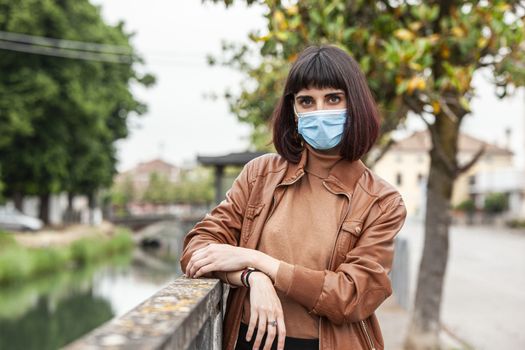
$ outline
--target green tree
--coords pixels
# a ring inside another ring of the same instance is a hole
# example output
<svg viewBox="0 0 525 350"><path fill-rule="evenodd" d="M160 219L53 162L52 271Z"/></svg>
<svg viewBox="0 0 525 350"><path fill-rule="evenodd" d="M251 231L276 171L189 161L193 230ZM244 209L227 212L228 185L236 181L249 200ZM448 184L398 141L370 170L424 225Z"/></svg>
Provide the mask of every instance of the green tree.
<svg viewBox="0 0 525 350"><path fill-rule="evenodd" d="M440 307L449 246L450 204L454 181L458 176L476 162L483 150L465 164L459 164L457 158L458 135L462 121L470 112L470 102L475 93L472 81L474 73L482 69L490 76L498 97L503 98L525 84L524 14L525 2L521 1L459 1L455 0L435 1L362 1L333 0L329 1L264 1L246 0L248 4L261 4L266 10L265 15L267 26L265 32L253 32L249 36L251 46L225 43L223 58L210 58L210 63L221 63L239 70L247 76L240 94L226 93L231 109L241 121L254 125L253 141L257 144L267 134L269 118L277 97L281 92L285 74L298 53L308 45L325 43L334 44L348 51L359 63L378 102L382 116L383 150L390 144L388 133L402 123L409 111L419 115L427 125L432 140L431 157L427 191L424 250L418 277L414 311L406 344L408 348L435 349L439 347ZM257 60L250 60L250 47L255 47ZM234 0L211 0L231 5Z"/></svg>
<svg viewBox="0 0 525 350"><path fill-rule="evenodd" d="M171 198L173 202L178 203L201 204L209 204L213 202L214 198L213 174L211 169L203 167L196 167L191 169L185 170L182 172L180 180L173 186Z"/></svg>
<svg viewBox="0 0 525 350"><path fill-rule="evenodd" d="M136 195L135 190L131 176L126 176L122 182L118 183L114 183L110 193L110 200L111 204L115 205L117 211L116 216L125 216L128 212L127 206L136 199Z"/></svg>
<svg viewBox="0 0 525 350"><path fill-rule="evenodd" d="M142 198L144 202L156 204L166 204L170 202L170 194L172 185L166 177L160 174L154 172L150 174L148 186L145 191Z"/></svg>
<svg viewBox="0 0 525 350"><path fill-rule="evenodd" d="M23 33L31 35L29 45L33 49L43 49L34 36L60 39L58 53L71 53L63 47L71 44L65 40L112 45L124 53L118 55L75 52L78 59L66 58L9 51L2 51L0 58L0 121L0 162L3 166L2 178L6 186L6 194L14 198L19 207L23 196L28 194L39 195L41 199L40 217L47 222L47 205L50 193L63 192L87 194L92 205L97 188L109 186L116 168L114 141L127 136L127 118L132 113L142 114L146 107L135 99L130 90L130 84L150 85L155 80L149 75L138 75L135 64L142 62L129 43L130 35L124 32L122 22L115 26L107 25L102 19L99 9L85 0L24 0L18 1L0 0L0 30L4 33Z"/></svg>
<svg viewBox="0 0 525 350"><path fill-rule="evenodd" d="M503 212L508 209L508 196L504 193L491 193L485 198L484 205L484 210L489 214L499 214Z"/></svg>

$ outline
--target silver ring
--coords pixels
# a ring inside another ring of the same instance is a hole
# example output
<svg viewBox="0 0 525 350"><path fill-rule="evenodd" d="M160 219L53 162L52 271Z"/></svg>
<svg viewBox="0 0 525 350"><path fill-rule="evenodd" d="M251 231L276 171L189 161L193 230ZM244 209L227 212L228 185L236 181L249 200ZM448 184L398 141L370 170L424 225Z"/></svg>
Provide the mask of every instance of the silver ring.
<svg viewBox="0 0 525 350"><path fill-rule="evenodd" d="M268 322L268 324L272 326L276 326L277 325L277 321L275 320L273 321Z"/></svg>

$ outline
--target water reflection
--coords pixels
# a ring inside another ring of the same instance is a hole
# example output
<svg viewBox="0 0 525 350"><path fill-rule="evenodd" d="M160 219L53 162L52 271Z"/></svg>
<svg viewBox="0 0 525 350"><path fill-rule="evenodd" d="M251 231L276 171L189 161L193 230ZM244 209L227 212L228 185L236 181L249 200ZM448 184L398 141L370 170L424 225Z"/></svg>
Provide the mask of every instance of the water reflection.
<svg viewBox="0 0 525 350"><path fill-rule="evenodd" d="M123 314L153 294L180 274L180 270L176 259L158 262L155 257L138 250L134 254L108 261L103 265L89 266L79 270L63 272L27 283L0 289L0 349L5 350L57 349L70 342L110 319Z"/></svg>
<svg viewBox="0 0 525 350"><path fill-rule="evenodd" d="M0 349L56 349L84 334L87 329L91 329L111 318L113 314L110 302L93 294L91 290L73 294L64 299L60 300L55 304L48 296L39 297L35 305L20 318L0 320Z"/></svg>

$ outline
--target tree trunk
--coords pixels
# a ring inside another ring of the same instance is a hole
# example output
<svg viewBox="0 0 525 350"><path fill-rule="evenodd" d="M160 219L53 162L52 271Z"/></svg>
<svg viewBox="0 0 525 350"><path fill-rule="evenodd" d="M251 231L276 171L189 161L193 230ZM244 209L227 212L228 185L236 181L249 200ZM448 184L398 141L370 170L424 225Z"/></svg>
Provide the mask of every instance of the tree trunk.
<svg viewBox="0 0 525 350"><path fill-rule="evenodd" d="M74 222L73 203L74 194L72 192L68 192L67 197L68 195L68 204L66 210L64 214L64 222L69 224Z"/></svg>
<svg viewBox="0 0 525 350"><path fill-rule="evenodd" d="M45 225L49 225L49 208L50 194L46 193L39 196L40 203L39 204L39 218L42 220Z"/></svg>
<svg viewBox="0 0 525 350"><path fill-rule="evenodd" d="M88 221L89 225L94 225L94 212L96 205L95 197L95 193L93 192L92 192L87 195L88 197L89 217Z"/></svg>
<svg viewBox="0 0 525 350"><path fill-rule="evenodd" d="M439 338L440 324L440 309L443 292L443 284L447 265L449 245L450 206L455 176L458 132L460 122L443 115L436 116L436 123L430 127L434 129L432 139L433 145L430 155L431 160L427 188L427 195L425 225L425 239L418 277L414 309L405 345L405 349L431 350L440 349Z"/></svg>
<svg viewBox="0 0 525 350"><path fill-rule="evenodd" d="M13 193L13 200L15 208L21 212L23 212L23 195L21 192L17 191Z"/></svg>

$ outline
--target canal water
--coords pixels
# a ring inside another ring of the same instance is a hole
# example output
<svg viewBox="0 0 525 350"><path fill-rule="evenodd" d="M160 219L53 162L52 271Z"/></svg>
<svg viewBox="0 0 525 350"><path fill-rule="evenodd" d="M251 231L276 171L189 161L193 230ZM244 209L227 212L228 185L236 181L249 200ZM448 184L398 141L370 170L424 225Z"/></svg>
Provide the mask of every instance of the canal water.
<svg viewBox="0 0 525 350"><path fill-rule="evenodd" d="M182 274L176 253L178 249L144 250L137 247L134 252L124 256L115 257L100 263L72 271L66 271L49 275L27 283L0 289L0 350L52 350L60 348L114 317L121 316Z"/></svg>

